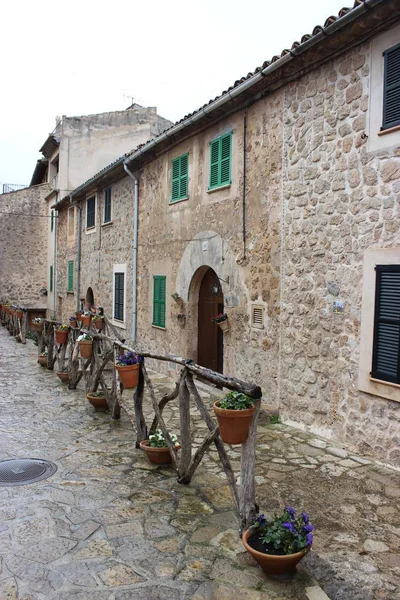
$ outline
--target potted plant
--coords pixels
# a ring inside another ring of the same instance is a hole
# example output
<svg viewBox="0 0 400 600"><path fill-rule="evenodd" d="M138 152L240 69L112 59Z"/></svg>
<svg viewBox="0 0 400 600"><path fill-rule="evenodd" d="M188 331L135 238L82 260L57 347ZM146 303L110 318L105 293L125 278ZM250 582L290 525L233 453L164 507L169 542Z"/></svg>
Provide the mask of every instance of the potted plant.
<svg viewBox="0 0 400 600"><path fill-rule="evenodd" d="M140 356L131 351L125 353L118 357L115 367L118 373L124 388L129 389L135 388L138 384L139 376L140 360Z"/></svg>
<svg viewBox="0 0 400 600"><path fill-rule="evenodd" d="M68 325L62 324L55 328L55 340L56 344L64 344L67 342L68 332Z"/></svg>
<svg viewBox="0 0 400 600"><path fill-rule="evenodd" d="M91 315L91 313L87 311L84 311L81 316L82 326L88 328L90 327Z"/></svg>
<svg viewBox="0 0 400 600"><path fill-rule="evenodd" d="M76 316L70 316L69 319L69 326L73 328L76 328L77 326L77 320Z"/></svg>
<svg viewBox="0 0 400 600"><path fill-rule="evenodd" d="M220 431L220 435L223 442L229 444L243 444L246 440L255 409L254 404L254 400L245 394L240 392L232 391L227 394L224 398L214 403L214 411L216 415Z"/></svg>
<svg viewBox="0 0 400 600"><path fill-rule="evenodd" d="M45 352L41 352L38 358L38 361L41 366L46 366L47 364L47 351L43 351Z"/></svg>
<svg viewBox="0 0 400 600"><path fill-rule="evenodd" d="M212 322L216 323L221 329L224 332L230 331L229 330L228 315L225 313L219 313L219 314L212 318Z"/></svg>
<svg viewBox="0 0 400 600"><path fill-rule="evenodd" d="M140 448L145 451L150 462L157 464L167 464L171 463L172 459L171 455L163 434L161 430L157 429L154 434L150 435L148 439L140 442ZM170 435L172 442L177 450L181 448L181 447L177 440L177 435Z"/></svg>
<svg viewBox="0 0 400 600"><path fill-rule="evenodd" d="M92 353L92 343L93 341L91 336L85 333L80 335L77 339L79 346L82 358L90 358Z"/></svg>
<svg viewBox="0 0 400 600"><path fill-rule="evenodd" d="M31 329L35 330L33 331L41 332L43 331L44 323L42 319L38 317L34 318L33 318L31 322Z"/></svg>
<svg viewBox="0 0 400 600"><path fill-rule="evenodd" d="M69 373L68 368L65 367L61 370L63 371L57 371L56 373L60 380L64 383L68 382L69 380Z"/></svg>
<svg viewBox="0 0 400 600"><path fill-rule="evenodd" d="M277 575L293 572L297 564L311 548L313 541L313 532L314 528L310 522L308 514L303 511L297 519L294 507L287 506L281 515L275 516L270 521L263 515L259 515L249 529L244 532L242 539L245 548L255 559L266 573Z"/></svg>
<svg viewBox="0 0 400 600"><path fill-rule="evenodd" d="M101 331L103 329L104 323L104 316L97 315L92 318L92 322L93 321L95 328L99 331Z"/></svg>
<svg viewBox="0 0 400 600"><path fill-rule="evenodd" d="M96 411L107 411L109 408L105 397L103 392L101 391L97 391L99 392L89 392L87 393L87 397L88 401L92 404Z"/></svg>

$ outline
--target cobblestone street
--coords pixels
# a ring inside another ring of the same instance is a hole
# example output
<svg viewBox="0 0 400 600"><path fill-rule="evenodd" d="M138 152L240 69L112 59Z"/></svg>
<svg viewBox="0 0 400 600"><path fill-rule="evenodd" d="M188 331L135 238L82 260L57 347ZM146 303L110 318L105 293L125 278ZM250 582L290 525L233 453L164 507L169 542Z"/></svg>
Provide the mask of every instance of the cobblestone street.
<svg viewBox="0 0 400 600"><path fill-rule="evenodd" d="M151 465L142 451L135 449L133 428L124 410L119 421L112 421L108 413L96 413L87 401L83 386L72 392L53 373L37 365L37 349L30 341L24 347L0 329L0 459L40 458L56 462L59 470L49 479L25 486L0 487L0 600L187 600L323 600L395 600L400 598L400 503L399 471L355 455L348 449L280 424L269 425L265 416L259 426L256 468L257 498L261 511L270 514L287 504L308 512L316 529L313 551L304 559L294 578L280 579L267 578L246 553L239 538L229 490L215 450L208 453L189 486L179 485L172 469ZM178 433L178 408L175 401L165 412L173 433ZM171 380L152 372L156 394L173 386ZM240 472L240 448L228 450L235 471ZM193 418L200 442L203 434L199 416L194 411ZM201 389L203 397L212 400L204 385Z"/></svg>

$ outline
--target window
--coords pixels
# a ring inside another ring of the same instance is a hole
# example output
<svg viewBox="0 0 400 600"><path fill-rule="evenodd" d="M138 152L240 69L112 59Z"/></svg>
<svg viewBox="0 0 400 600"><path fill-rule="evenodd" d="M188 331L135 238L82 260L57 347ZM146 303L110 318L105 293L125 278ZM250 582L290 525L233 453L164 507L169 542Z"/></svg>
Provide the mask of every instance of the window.
<svg viewBox="0 0 400 600"><path fill-rule="evenodd" d="M49 278L50 284L49 286L50 292L53 292L53 265L50 265L50 273Z"/></svg>
<svg viewBox="0 0 400 600"><path fill-rule="evenodd" d="M120 321L124 321L124 303L125 281L125 272L114 272L114 319Z"/></svg>
<svg viewBox="0 0 400 600"><path fill-rule="evenodd" d="M383 122L382 129L387 129L395 126L400 125L400 44L397 45L387 50L383 53L384 59L384 86L383 109Z"/></svg>
<svg viewBox="0 0 400 600"><path fill-rule="evenodd" d="M231 158L232 138L232 134L231 132L213 140L210 144L210 172L209 189L212 189L231 184Z"/></svg>
<svg viewBox="0 0 400 600"><path fill-rule="evenodd" d="M74 282L73 284L74 274L74 261L68 261L68 275L67 280L68 278L67 285L67 291L69 292L73 292L74 287L73 289Z"/></svg>
<svg viewBox="0 0 400 600"><path fill-rule="evenodd" d="M172 182L171 203L184 199L188 198L188 163L189 157L188 153L185 154L172 160Z"/></svg>
<svg viewBox="0 0 400 600"><path fill-rule="evenodd" d="M51 214L51 232L53 231L54 227L54 212L52 209Z"/></svg>
<svg viewBox="0 0 400 600"><path fill-rule="evenodd" d="M96 207L95 202L95 196L88 198L86 204L86 227L87 229L95 227L95 211Z"/></svg>
<svg viewBox="0 0 400 600"><path fill-rule="evenodd" d="M104 223L108 223L112 221L111 212L111 188L106 188L105 190L105 194L104 215Z"/></svg>
<svg viewBox="0 0 400 600"><path fill-rule="evenodd" d="M68 225L67 236L68 238L72 238L74 237L75 229L75 209L76 208L72 207L68 209Z"/></svg>
<svg viewBox="0 0 400 600"><path fill-rule="evenodd" d="M400 265L376 265L375 316L372 367L371 376L375 379L396 383L400 383L400 356L399 352L400 328Z"/></svg>
<svg viewBox="0 0 400 600"><path fill-rule="evenodd" d="M166 276L153 276L153 325L158 327L165 328L166 297Z"/></svg>

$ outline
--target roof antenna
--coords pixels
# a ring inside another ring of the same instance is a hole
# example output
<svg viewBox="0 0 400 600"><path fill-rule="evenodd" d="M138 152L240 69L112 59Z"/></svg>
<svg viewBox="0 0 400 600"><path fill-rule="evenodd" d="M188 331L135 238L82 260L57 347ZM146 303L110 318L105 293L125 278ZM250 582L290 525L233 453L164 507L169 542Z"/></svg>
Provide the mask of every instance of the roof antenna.
<svg viewBox="0 0 400 600"><path fill-rule="evenodd" d="M123 97L130 100L130 105L128 108L128 109L132 107L132 106L138 102L144 102L139 99L136 98L130 94L127 94L123 93Z"/></svg>

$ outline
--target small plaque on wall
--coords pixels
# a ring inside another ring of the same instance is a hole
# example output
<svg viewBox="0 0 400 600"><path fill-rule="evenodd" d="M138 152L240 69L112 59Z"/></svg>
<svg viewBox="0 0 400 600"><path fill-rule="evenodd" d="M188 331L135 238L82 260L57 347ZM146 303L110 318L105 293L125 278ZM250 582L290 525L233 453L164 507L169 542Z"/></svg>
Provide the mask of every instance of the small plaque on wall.
<svg viewBox="0 0 400 600"><path fill-rule="evenodd" d="M344 302L342 301L334 301L333 304L333 313L340 314L344 314Z"/></svg>
<svg viewBox="0 0 400 600"><path fill-rule="evenodd" d="M237 297L235 295L231 294L227 294L224 298L224 302L225 306L230 307L235 307L239 306L239 302Z"/></svg>

